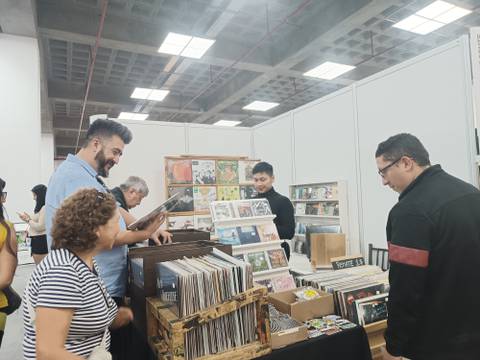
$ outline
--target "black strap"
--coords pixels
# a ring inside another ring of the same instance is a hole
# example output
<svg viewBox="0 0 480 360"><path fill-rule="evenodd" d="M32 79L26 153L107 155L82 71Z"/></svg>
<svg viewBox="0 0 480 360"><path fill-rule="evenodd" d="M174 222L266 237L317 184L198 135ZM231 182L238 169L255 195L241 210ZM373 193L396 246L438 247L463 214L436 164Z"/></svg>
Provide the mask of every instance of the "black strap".
<svg viewBox="0 0 480 360"><path fill-rule="evenodd" d="M110 191L104 182L102 178L98 175L96 176L95 177L95 178L100 185L105 189L107 193L110 193Z"/></svg>

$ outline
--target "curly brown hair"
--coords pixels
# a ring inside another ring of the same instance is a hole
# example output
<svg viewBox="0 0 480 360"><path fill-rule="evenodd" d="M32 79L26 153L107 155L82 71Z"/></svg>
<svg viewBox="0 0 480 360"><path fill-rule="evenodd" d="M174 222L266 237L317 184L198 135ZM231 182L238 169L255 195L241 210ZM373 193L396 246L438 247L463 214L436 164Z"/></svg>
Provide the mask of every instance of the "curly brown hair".
<svg viewBox="0 0 480 360"><path fill-rule="evenodd" d="M115 198L110 194L104 193L94 189L83 189L76 192L64 200L61 206L56 212L51 234L53 239L52 249L65 248L74 251L87 251L95 248L98 238L95 232L99 226L105 225L114 215L117 208Z"/></svg>

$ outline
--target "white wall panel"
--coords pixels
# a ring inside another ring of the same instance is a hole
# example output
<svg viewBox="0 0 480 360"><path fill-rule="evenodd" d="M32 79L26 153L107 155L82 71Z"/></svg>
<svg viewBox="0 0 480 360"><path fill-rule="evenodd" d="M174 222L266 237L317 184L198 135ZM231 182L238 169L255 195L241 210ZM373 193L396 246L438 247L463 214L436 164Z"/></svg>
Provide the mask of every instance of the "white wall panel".
<svg viewBox="0 0 480 360"><path fill-rule="evenodd" d="M219 156L223 155L228 156L246 156L251 157L252 153L251 144L251 129L247 128L229 128L213 126L201 126L190 125L187 129L188 153L194 155L208 155Z"/></svg>

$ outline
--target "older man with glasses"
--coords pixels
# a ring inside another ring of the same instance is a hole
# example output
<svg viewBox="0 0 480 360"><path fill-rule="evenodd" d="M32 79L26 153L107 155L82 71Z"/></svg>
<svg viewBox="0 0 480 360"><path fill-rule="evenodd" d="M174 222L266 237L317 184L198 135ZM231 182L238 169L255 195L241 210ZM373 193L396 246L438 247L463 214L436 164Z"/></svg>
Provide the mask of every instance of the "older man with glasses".
<svg viewBox="0 0 480 360"><path fill-rule="evenodd" d="M375 155L378 171L384 184L400 194L398 202L390 211L387 224L387 235L390 265L390 288L388 308L389 318L385 335L386 349L383 355L384 359L399 359L403 356L412 359L461 360L480 359L480 308L478 304L480 297L480 191L473 186L448 174L438 165L431 165L428 152L417 138L410 134L398 134L379 144Z"/></svg>

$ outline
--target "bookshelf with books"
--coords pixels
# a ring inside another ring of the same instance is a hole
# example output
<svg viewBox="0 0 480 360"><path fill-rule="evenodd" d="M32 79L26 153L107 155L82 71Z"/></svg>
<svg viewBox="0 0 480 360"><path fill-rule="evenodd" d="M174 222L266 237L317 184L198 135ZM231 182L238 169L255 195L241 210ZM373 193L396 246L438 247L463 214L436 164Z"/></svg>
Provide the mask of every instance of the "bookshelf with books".
<svg viewBox="0 0 480 360"><path fill-rule="evenodd" d="M167 214L167 229L197 229L214 232L213 224L209 210L211 201L248 199L255 196L252 171L253 167L259 160L253 160L246 157L206 156L184 155L180 156L165 156L165 193L166 198L180 192L179 200L174 209Z"/></svg>
<svg viewBox="0 0 480 360"><path fill-rule="evenodd" d="M346 237L346 247L348 250L348 230L349 226L348 215L347 186L345 181L328 181L326 182L305 183L290 185L289 190L290 198L295 210L295 219L296 225L293 249L294 252L299 252L300 245L305 244L306 228L309 225L323 225L327 227L328 232L343 233Z"/></svg>
<svg viewBox="0 0 480 360"><path fill-rule="evenodd" d="M248 200L218 201L211 203L211 212L219 243L232 245L232 254L240 260L251 264L253 271L254 280L265 286L271 291L289 290L288 284L294 285L293 279L290 274L288 261L281 244L282 243L273 220L276 216L272 214L268 200L264 199L246 199Z"/></svg>

